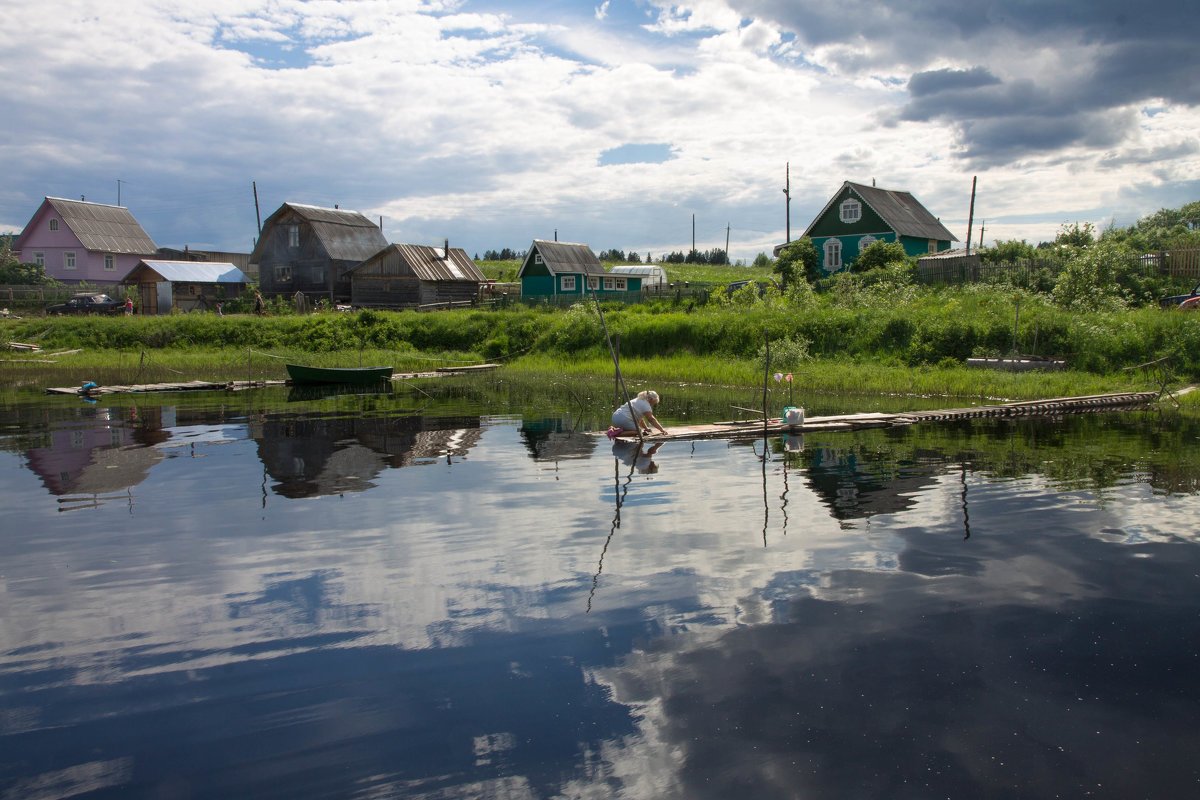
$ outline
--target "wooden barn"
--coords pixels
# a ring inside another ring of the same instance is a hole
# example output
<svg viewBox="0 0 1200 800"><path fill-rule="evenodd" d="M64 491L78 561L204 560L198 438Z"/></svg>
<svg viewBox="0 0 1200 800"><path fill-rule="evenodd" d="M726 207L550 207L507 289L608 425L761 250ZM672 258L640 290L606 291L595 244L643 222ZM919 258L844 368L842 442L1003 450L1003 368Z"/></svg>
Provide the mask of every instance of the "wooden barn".
<svg viewBox="0 0 1200 800"><path fill-rule="evenodd" d="M137 313L147 315L167 314L176 309L185 312L215 310L216 303L239 296L249 282L249 277L231 263L182 261L141 260L123 279L123 284L137 287Z"/></svg>
<svg viewBox="0 0 1200 800"><path fill-rule="evenodd" d="M486 283L486 278L462 248L450 248L447 241L442 247L405 244L391 244L364 261L350 273L352 305L360 307L395 308L445 307L476 302L481 286Z"/></svg>
<svg viewBox="0 0 1200 800"><path fill-rule="evenodd" d="M351 297L350 271L389 245L380 228L358 212L292 203L285 203L265 221L250 260L258 269L260 288L264 294L293 296L297 290L313 298L327 297L333 302L348 302Z"/></svg>

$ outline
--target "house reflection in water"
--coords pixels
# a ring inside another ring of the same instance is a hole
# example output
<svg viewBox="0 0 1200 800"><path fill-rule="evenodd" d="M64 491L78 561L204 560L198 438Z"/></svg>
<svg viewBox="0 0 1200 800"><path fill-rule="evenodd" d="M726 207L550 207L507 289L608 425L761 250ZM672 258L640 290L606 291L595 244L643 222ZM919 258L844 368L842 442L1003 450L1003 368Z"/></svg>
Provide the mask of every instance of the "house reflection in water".
<svg viewBox="0 0 1200 800"><path fill-rule="evenodd" d="M297 498L365 491L375 485L373 481L386 469L464 458L482 435L479 416L427 417L423 416L373 417L349 416L279 416L252 423L251 435L258 443L258 452L267 472L275 482L270 489L284 497Z"/></svg>
<svg viewBox="0 0 1200 800"><path fill-rule="evenodd" d="M549 418L531 419L525 418L522 423L520 433L523 442L535 461L553 461L589 458L596 448L600 438L592 434L574 430L578 425L578 421L571 418Z"/></svg>
<svg viewBox="0 0 1200 800"><path fill-rule="evenodd" d="M62 498L78 496L80 502L126 491L144 481L152 467L165 457L155 446L169 438L160 424L139 418L137 408L97 408L73 409L71 416L53 420L43 433L40 445L23 451L27 464L51 494Z"/></svg>
<svg viewBox="0 0 1200 800"><path fill-rule="evenodd" d="M850 446L845 448L817 447L805 451L801 460L807 466L804 473L807 483L836 520L860 519L882 514L897 513L911 508L920 493L936 484L940 476L948 474L955 465L944 453L933 451L919 451L906 460L897 460L895 452L876 453L867 448Z"/></svg>

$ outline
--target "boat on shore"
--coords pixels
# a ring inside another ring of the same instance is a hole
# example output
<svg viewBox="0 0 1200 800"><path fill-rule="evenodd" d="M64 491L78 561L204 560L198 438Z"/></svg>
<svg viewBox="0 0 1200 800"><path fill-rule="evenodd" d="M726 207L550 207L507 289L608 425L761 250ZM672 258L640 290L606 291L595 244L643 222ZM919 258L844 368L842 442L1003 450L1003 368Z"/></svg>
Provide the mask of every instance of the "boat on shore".
<svg viewBox="0 0 1200 800"><path fill-rule="evenodd" d="M316 367L288 363L286 369L291 383L305 385L328 384L345 384L366 385L389 381L393 373L393 366L357 367Z"/></svg>

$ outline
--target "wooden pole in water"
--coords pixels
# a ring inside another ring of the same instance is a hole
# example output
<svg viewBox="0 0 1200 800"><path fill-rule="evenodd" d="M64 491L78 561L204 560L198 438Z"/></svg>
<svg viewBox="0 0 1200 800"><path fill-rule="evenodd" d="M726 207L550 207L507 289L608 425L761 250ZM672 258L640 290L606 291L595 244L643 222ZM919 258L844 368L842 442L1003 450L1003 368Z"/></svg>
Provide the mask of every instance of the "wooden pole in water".
<svg viewBox="0 0 1200 800"><path fill-rule="evenodd" d="M634 418L639 441L639 453L644 440L641 423L635 416L630 397L622 375L613 342L607 328L602 309L596 290L592 288L592 292L604 333L613 359L616 378L619 382L627 403L630 403L630 416Z"/></svg>
<svg viewBox="0 0 1200 800"><path fill-rule="evenodd" d="M1019 299L1016 300L1016 314L1014 324L1014 330L1012 352L1014 358L1016 358L1017 352L1017 342L1019 319Z"/></svg>
<svg viewBox="0 0 1200 800"><path fill-rule="evenodd" d="M619 407L620 403L621 390L619 378L620 338L620 334L616 333L613 337L614 359L615 368L614 379L614 408Z"/></svg>
<svg viewBox="0 0 1200 800"><path fill-rule="evenodd" d="M764 447L764 461L766 456L765 447L766 438L768 434L768 419L767 402L770 368L769 337L769 333L765 332L765 358L763 396L763 407Z"/></svg>

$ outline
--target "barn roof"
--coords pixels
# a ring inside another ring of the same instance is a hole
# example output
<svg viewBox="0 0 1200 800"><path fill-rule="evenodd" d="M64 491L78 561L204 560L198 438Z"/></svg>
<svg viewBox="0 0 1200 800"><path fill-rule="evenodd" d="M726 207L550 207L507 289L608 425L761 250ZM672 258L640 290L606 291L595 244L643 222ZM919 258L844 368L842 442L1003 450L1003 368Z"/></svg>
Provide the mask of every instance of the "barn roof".
<svg viewBox="0 0 1200 800"><path fill-rule="evenodd" d="M250 279L238 268L230 262L203 262L183 261L145 260L140 261L138 266L144 265L169 282L204 283L249 283Z"/></svg>
<svg viewBox="0 0 1200 800"><path fill-rule="evenodd" d="M463 249L432 246L404 244L391 244L368 259L364 263L372 262L389 254L396 253L411 268L418 279L429 281L461 281L473 283L484 283L487 279Z"/></svg>
<svg viewBox="0 0 1200 800"><path fill-rule="evenodd" d="M899 235L928 239L958 241L936 218L907 191L889 190L846 181L842 188L850 188L888 224ZM840 189L810 224L804 235L808 235L812 229L841 195Z"/></svg>
<svg viewBox="0 0 1200 800"><path fill-rule="evenodd" d="M45 202L51 206L87 250L110 253L149 254L155 253L158 248L127 208L83 201L52 197L46 197Z"/></svg>
<svg viewBox="0 0 1200 800"><path fill-rule="evenodd" d="M357 211L334 209L296 203L286 202L264 222L264 229L276 223L281 216L289 211L309 223L318 239L331 259L352 262L361 262L388 245L387 241L379 227Z"/></svg>
<svg viewBox="0 0 1200 800"><path fill-rule="evenodd" d="M587 244L540 240L535 239L532 246L541 254L544 263L551 273L578 273L600 275L607 274L596 255Z"/></svg>

